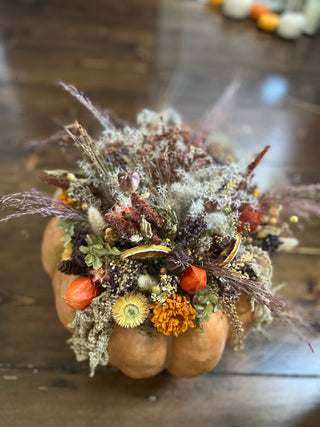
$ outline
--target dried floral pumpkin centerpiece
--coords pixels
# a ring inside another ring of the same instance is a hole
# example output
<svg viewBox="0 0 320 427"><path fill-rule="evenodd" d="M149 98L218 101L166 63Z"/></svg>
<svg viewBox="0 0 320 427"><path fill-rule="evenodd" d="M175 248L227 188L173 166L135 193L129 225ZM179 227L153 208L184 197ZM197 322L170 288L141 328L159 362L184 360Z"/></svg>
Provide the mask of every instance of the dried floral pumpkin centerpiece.
<svg viewBox="0 0 320 427"><path fill-rule="evenodd" d="M157 333L178 338L192 328L202 329L214 311L224 313L233 325L238 345L242 342L244 329L237 312L237 304L242 293L250 298L257 325L262 326L274 316L289 320L285 302L275 296L271 288L272 269L270 256L289 241L284 236L290 218L281 219L280 212L283 205L309 196L297 189L290 193L261 194L252 181L252 173L269 148L265 148L246 169L221 154L215 156L214 147L209 146L205 135L183 126L177 113L169 110L161 115L145 110L138 115L138 128L124 126L121 130L115 127L100 113L72 86L64 87L90 108L105 128L99 140L93 140L82 126L77 122L65 128L64 138L71 140L83 155L76 171L45 171L42 176L43 181L58 186L60 193L54 200L36 192L4 196L0 199L4 206L17 208L18 212L6 218L32 213L59 218L58 228L63 231L63 249L57 268L62 274L78 276L70 283L63 302L75 310L74 320L69 326L74 330L70 343L79 361L89 359L92 375L98 364L108 364L108 344L115 324L125 328L141 328L146 335ZM310 197L302 215L314 209ZM290 322L295 325L294 317L290 313Z"/></svg>

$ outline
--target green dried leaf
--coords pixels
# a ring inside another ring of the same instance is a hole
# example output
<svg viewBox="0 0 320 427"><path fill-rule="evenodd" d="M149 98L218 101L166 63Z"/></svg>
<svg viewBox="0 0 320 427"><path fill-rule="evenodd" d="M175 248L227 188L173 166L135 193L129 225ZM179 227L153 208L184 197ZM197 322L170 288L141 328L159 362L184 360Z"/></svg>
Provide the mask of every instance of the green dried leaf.
<svg viewBox="0 0 320 427"><path fill-rule="evenodd" d="M206 307L205 310L207 316L209 317L213 312L213 308L212 304L209 303Z"/></svg>
<svg viewBox="0 0 320 427"><path fill-rule="evenodd" d="M202 305L198 304L194 304L194 308L198 311L203 311L204 309L204 307Z"/></svg>
<svg viewBox="0 0 320 427"><path fill-rule="evenodd" d="M93 264L95 260L95 258L92 254L88 254L85 258L85 261L89 266Z"/></svg>
<svg viewBox="0 0 320 427"><path fill-rule="evenodd" d="M79 248L81 252L85 254L89 253L89 247L84 246L80 246Z"/></svg>
<svg viewBox="0 0 320 427"><path fill-rule="evenodd" d="M222 306L219 304L218 304L214 306L214 312L221 311L222 310Z"/></svg>
<svg viewBox="0 0 320 427"><path fill-rule="evenodd" d="M92 262L93 268L94 269L96 270L102 267L103 263L99 258L95 257L93 263Z"/></svg>

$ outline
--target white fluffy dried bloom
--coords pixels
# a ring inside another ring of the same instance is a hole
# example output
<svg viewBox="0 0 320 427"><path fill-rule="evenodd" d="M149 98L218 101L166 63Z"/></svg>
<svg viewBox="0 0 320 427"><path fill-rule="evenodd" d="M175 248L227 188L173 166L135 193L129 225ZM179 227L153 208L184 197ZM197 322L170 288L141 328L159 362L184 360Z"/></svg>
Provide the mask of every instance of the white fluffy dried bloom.
<svg viewBox="0 0 320 427"><path fill-rule="evenodd" d="M106 222L101 214L97 208L93 206L89 206L87 213L89 223L94 234L102 236L107 225Z"/></svg>
<svg viewBox="0 0 320 427"><path fill-rule="evenodd" d="M140 274L138 278L138 287L142 290L151 292L153 286L157 285L157 281L156 278L153 277L148 274Z"/></svg>
<svg viewBox="0 0 320 427"><path fill-rule="evenodd" d="M226 215L222 212L213 212L215 213L210 213L206 215L205 220L207 224L208 229L216 231L218 234L222 234L221 231L228 227L228 221Z"/></svg>
<svg viewBox="0 0 320 427"><path fill-rule="evenodd" d="M158 128L160 124L159 115L156 113L147 109L144 109L138 114L137 119L137 123L142 133L148 136L151 136L156 134L157 128Z"/></svg>
<svg viewBox="0 0 320 427"><path fill-rule="evenodd" d="M181 116L175 110L170 108L159 113L154 112L147 109L142 110L139 114L137 118L137 123L141 132L145 135L149 136L153 136L157 134L162 130L162 126L181 126L182 122Z"/></svg>
<svg viewBox="0 0 320 427"><path fill-rule="evenodd" d="M181 127L182 123L182 120L180 115L176 110L172 108L168 108L158 115L161 116L166 126L177 126Z"/></svg>

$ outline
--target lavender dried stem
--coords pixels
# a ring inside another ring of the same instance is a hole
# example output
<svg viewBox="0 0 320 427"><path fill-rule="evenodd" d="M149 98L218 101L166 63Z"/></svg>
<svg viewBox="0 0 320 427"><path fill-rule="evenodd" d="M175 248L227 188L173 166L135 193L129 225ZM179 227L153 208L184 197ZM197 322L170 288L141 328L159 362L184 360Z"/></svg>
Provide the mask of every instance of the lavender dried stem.
<svg viewBox="0 0 320 427"><path fill-rule="evenodd" d="M10 214L5 217L0 219L0 222L5 222L11 219L31 214L38 214L44 217L53 216L64 219L77 220L85 220L85 217L82 212L60 201L49 198L36 190L32 190L31 192L17 193L6 195L0 197L0 205L4 208L14 208L18 210L16 213Z"/></svg>

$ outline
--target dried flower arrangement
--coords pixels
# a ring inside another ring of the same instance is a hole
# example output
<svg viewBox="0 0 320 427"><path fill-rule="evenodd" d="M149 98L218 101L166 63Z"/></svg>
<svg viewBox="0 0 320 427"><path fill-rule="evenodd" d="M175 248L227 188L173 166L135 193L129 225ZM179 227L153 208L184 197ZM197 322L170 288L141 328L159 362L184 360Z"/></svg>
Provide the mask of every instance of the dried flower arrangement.
<svg viewBox="0 0 320 427"><path fill-rule="evenodd" d="M272 287L272 266L270 257L281 248L297 242L292 238L285 237L290 223L310 214L319 214L320 186L292 187L272 193L261 194L252 182L253 172L269 148L268 146L244 169L221 152L212 154L214 148L208 147L206 136L183 125L178 114L171 110L159 115L145 109L138 115L138 128L125 127L118 129L79 92L72 86L63 86L90 109L105 129L99 139L94 141L78 122L66 127L64 133L57 134L57 138L68 136L82 154L78 170L73 172L60 170L43 172L42 180L59 188L53 200L36 191L2 196L0 200L3 207L12 207L18 210L0 221L28 214L59 217L58 227L63 231L64 250L57 269L64 274L80 276L70 284L65 296L65 304L75 309L75 318L69 326L75 330L69 342L79 361L89 359L92 376L98 364L108 364L108 345L115 323L124 328L141 328L144 333L178 337L190 328L201 328L214 312L221 312L227 315L236 333L238 348L242 344L244 329L238 316L236 306L242 292L251 298L252 311L256 311L255 325L260 328L277 316L296 328L300 321L288 308L284 300L274 295ZM293 217L281 218L282 207L294 207Z"/></svg>

